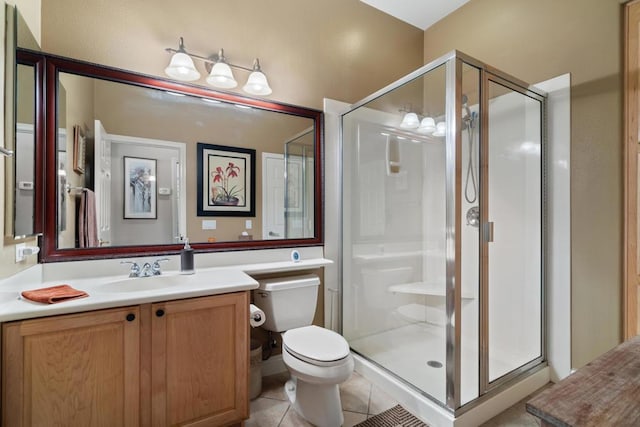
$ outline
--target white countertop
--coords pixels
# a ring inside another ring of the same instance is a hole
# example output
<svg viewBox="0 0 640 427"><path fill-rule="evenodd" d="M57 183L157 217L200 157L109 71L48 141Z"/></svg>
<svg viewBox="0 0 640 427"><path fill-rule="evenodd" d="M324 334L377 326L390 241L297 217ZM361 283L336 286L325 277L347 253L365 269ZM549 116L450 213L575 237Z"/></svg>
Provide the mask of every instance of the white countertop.
<svg viewBox="0 0 640 427"><path fill-rule="evenodd" d="M248 274L254 274L291 271L320 268L333 262L323 258L316 258L299 261L271 262L199 269L193 275L182 275L176 271L168 271L159 276L143 278L128 278L126 274L121 273L116 276L79 277L73 278L74 274L70 270L68 279L60 280L39 281L28 275L24 280L13 280L0 284L0 322L102 309L212 295L249 290L258 288L258 282ZM52 304L38 303L22 298L20 293L25 290L38 289L63 284L67 284L74 288L88 293L89 297Z"/></svg>

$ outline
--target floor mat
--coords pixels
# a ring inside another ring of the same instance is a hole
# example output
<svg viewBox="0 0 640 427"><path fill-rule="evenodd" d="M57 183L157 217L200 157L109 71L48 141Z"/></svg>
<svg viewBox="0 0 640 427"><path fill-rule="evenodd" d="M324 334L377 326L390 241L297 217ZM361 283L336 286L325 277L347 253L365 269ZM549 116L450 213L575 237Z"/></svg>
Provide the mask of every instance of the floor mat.
<svg viewBox="0 0 640 427"><path fill-rule="evenodd" d="M355 427L428 427L427 425L414 416L401 406L398 405L392 408L372 417L365 421L356 425Z"/></svg>

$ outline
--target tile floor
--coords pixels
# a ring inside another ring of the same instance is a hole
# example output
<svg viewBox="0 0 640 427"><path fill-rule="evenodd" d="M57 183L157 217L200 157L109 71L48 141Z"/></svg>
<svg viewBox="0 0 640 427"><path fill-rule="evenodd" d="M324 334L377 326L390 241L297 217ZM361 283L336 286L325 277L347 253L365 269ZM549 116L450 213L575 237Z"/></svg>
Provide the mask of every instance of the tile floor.
<svg viewBox="0 0 640 427"><path fill-rule="evenodd" d="M289 378L288 373L280 373L263 378L261 395L250 403L250 419L245 422L245 427L312 427L312 425L301 418L290 406L284 390L284 384ZM371 384L358 373L354 373L351 378L340 386L340 391L345 421L343 427L351 427L367 419L396 405L396 401L376 386ZM527 397L502 413L481 426L486 427L509 426L540 426L539 420L526 412L524 403L531 398Z"/></svg>
<svg viewBox="0 0 640 427"><path fill-rule="evenodd" d="M289 378L288 373L280 373L263 378L261 395L250 403L250 419L245 422L245 427L312 427L312 425L304 420L291 408L284 390L284 384ZM357 373L353 373L352 377L340 386L340 391L345 422L342 427L351 427L369 418L394 406L398 403L377 387L373 385Z"/></svg>

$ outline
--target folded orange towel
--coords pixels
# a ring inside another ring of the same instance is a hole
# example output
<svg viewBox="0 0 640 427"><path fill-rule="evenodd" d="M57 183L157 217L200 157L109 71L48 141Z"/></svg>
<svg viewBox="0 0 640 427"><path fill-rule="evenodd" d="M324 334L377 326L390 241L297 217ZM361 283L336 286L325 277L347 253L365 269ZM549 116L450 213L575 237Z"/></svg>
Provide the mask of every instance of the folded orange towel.
<svg viewBox="0 0 640 427"><path fill-rule="evenodd" d="M62 302L74 299L82 298L90 296L86 292L79 290L73 288L66 284L44 288L24 291L20 294L25 298L37 302L51 304Z"/></svg>

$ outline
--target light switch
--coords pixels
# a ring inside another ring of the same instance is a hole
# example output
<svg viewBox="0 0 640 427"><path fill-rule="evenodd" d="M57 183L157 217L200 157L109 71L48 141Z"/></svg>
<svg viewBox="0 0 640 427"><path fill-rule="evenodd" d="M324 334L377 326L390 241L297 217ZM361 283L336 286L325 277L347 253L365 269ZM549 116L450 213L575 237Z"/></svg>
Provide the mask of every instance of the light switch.
<svg viewBox="0 0 640 427"><path fill-rule="evenodd" d="M245 223L245 229L250 230L248 229L252 229L252 220L246 220Z"/></svg>
<svg viewBox="0 0 640 427"><path fill-rule="evenodd" d="M215 230L216 228L216 220L203 220L202 223L202 229L205 230Z"/></svg>

